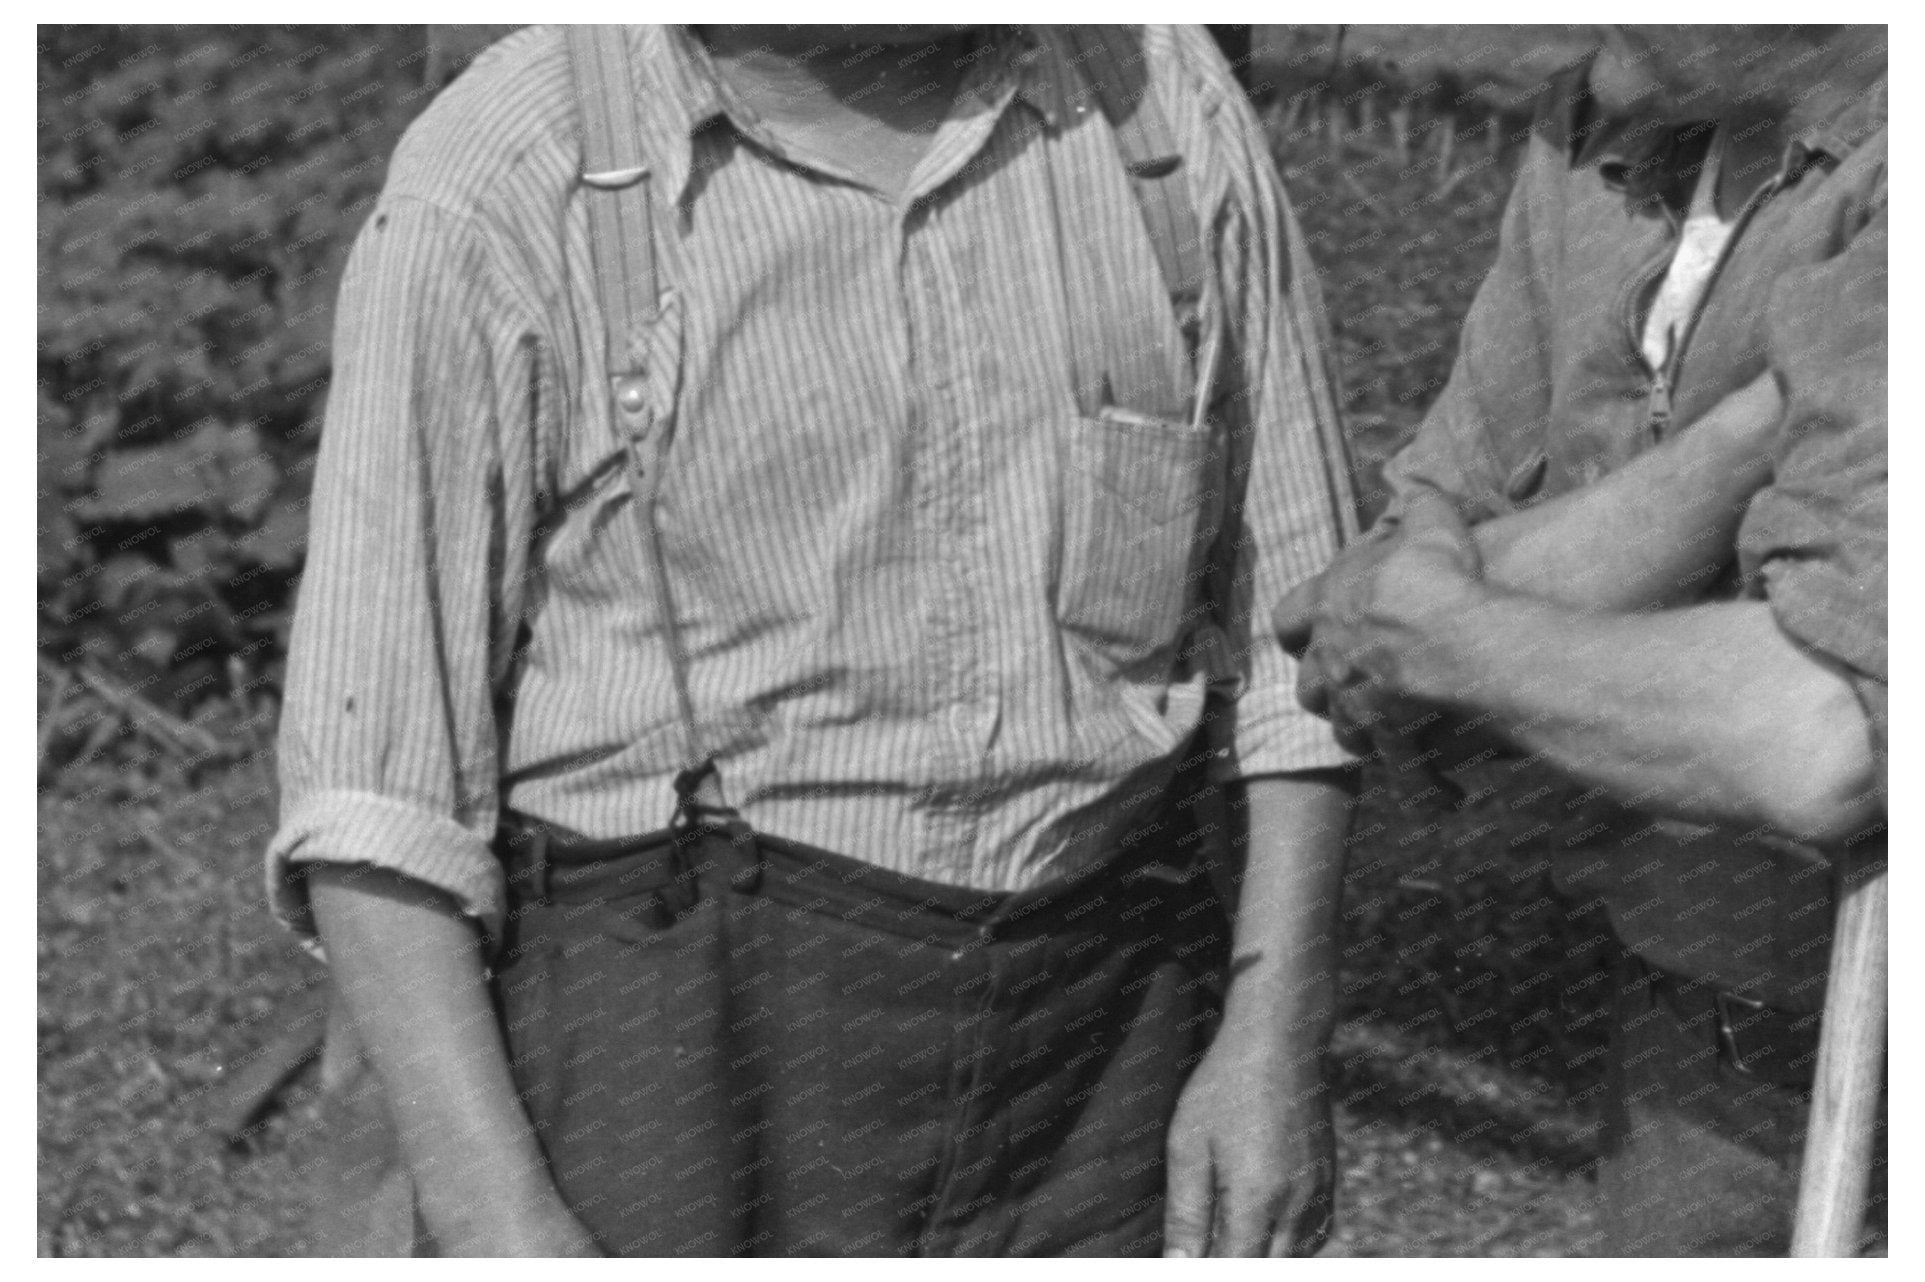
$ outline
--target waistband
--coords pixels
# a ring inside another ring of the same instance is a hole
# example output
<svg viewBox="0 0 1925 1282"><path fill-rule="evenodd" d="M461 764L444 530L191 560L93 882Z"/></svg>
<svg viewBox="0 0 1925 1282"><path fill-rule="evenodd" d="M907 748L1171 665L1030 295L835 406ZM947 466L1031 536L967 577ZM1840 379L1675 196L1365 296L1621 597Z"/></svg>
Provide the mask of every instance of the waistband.
<svg viewBox="0 0 1925 1282"><path fill-rule="evenodd" d="M511 913L542 904L576 905L649 894L665 894L667 912L685 911L703 893L720 888L759 894L800 909L914 939L963 942L1095 931L1121 913L1137 913L1209 893L1208 873L1192 858L1179 863L1165 856L1162 842L1135 842L1114 856L1031 889L1012 892L987 891L921 879L814 846L753 832L741 825L702 824L688 829L664 828L625 838L587 838L551 823L505 814L496 846L507 873Z"/></svg>

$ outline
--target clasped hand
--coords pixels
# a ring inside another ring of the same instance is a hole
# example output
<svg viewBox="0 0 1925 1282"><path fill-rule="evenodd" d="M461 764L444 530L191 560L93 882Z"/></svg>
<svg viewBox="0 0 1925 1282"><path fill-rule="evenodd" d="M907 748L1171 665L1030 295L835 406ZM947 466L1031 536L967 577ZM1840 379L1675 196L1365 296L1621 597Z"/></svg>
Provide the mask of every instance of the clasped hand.
<svg viewBox="0 0 1925 1282"><path fill-rule="evenodd" d="M1351 751L1409 755L1426 730L1441 721L1439 695L1447 683L1449 662L1443 643L1446 625L1476 603L1483 591L1482 562L1469 530L1447 499L1423 491L1408 501L1399 523L1342 553L1321 575L1293 590L1275 610L1273 621L1284 646L1300 660L1297 693L1301 705L1330 721L1338 741Z"/></svg>

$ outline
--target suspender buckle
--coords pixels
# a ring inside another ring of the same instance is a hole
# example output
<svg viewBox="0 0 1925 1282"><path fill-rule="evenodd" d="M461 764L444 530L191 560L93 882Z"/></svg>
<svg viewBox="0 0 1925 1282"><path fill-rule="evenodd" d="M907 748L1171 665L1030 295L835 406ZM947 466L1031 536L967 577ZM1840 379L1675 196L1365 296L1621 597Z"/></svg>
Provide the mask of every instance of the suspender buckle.
<svg viewBox="0 0 1925 1282"><path fill-rule="evenodd" d="M581 180L584 185L603 191L615 191L624 189L648 177L650 172L646 164L621 168L582 173Z"/></svg>
<svg viewBox="0 0 1925 1282"><path fill-rule="evenodd" d="M688 831L699 828L728 827L732 821L740 821L737 812L723 801L714 759L710 758L698 766L680 771L672 781L677 800L672 826L679 831Z"/></svg>
<svg viewBox="0 0 1925 1282"><path fill-rule="evenodd" d="M699 766L679 772L673 782L677 800L672 826L678 835L678 847L703 832L714 832L726 837L738 863L730 874L730 886L739 893L750 894L759 888L762 877L762 857L754 832L736 810L722 799L714 759L710 758Z"/></svg>

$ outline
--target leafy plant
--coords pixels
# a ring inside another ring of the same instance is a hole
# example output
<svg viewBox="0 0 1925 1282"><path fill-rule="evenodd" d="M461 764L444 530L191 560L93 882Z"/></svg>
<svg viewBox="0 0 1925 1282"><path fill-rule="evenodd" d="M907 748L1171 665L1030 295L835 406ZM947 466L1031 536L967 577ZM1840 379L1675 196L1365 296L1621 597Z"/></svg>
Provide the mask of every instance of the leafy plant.
<svg viewBox="0 0 1925 1282"><path fill-rule="evenodd" d="M374 196L400 128L426 100L421 29L73 27L40 28L38 367L38 571L42 652L62 667L83 665L125 684L148 702L190 712L213 698L273 685L304 541L307 476L328 379L332 302L347 244Z"/></svg>

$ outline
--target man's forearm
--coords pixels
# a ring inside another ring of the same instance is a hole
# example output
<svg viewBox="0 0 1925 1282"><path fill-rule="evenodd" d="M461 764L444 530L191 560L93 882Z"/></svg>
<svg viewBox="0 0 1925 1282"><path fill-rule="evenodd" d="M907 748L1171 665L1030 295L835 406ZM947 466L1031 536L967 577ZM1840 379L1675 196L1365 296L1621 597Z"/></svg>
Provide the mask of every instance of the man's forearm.
<svg viewBox="0 0 1925 1282"><path fill-rule="evenodd" d="M308 872L313 909L337 990L365 1043L384 1088L427 1223L448 1250L497 1254L594 1253L561 1202L512 1082L504 1044L483 978L476 929L444 898L423 884L378 869L319 864Z"/></svg>
<svg viewBox="0 0 1925 1282"><path fill-rule="evenodd" d="M1310 1073L1321 1073L1320 1058L1335 1020L1338 903L1342 884L1343 839L1351 791L1335 771L1260 777L1246 782L1248 836L1235 915L1232 978L1226 999L1225 1025L1273 1038L1296 1066Z"/></svg>
<svg viewBox="0 0 1925 1282"><path fill-rule="evenodd" d="M1235 912L1232 961L1223 1021L1206 1053L1185 1084L1170 1125L1165 1229L1165 1255L1246 1256L1313 1253L1328 1236L1335 1179L1335 1145L1324 1060L1336 1011L1337 910L1347 793L1334 770L1257 778L1229 789L1233 812L1240 802L1247 831Z"/></svg>
<svg viewBox="0 0 1925 1282"><path fill-rule="evenodd" d="M1864 712L1848 682L1786 639L1765 603L1735 602L1635 615L1584 614L1515 594L1483 590L1470 606L1436 622L1429 643L1414 650L1406 681L1411 695L1464 714L1468 726L1487 730L1632 804L1660 813L1718 821L1769 825L1793 837L1822 844L1842 839L1878 820L1883 808Z"/></svg>
<svg viewBox="0 0 1925 1282"><path fill-rule="evenodd" d="M1750 497L1769 477L1769 442L1783 408L1774 382L1768 374L1728 398L1661 445L1587 487L1478 526L1473 531L1487 582L1579 610L1622 612L1684 603L1699 598L1712 575L1730 560L1736 529Z"/></svg>

